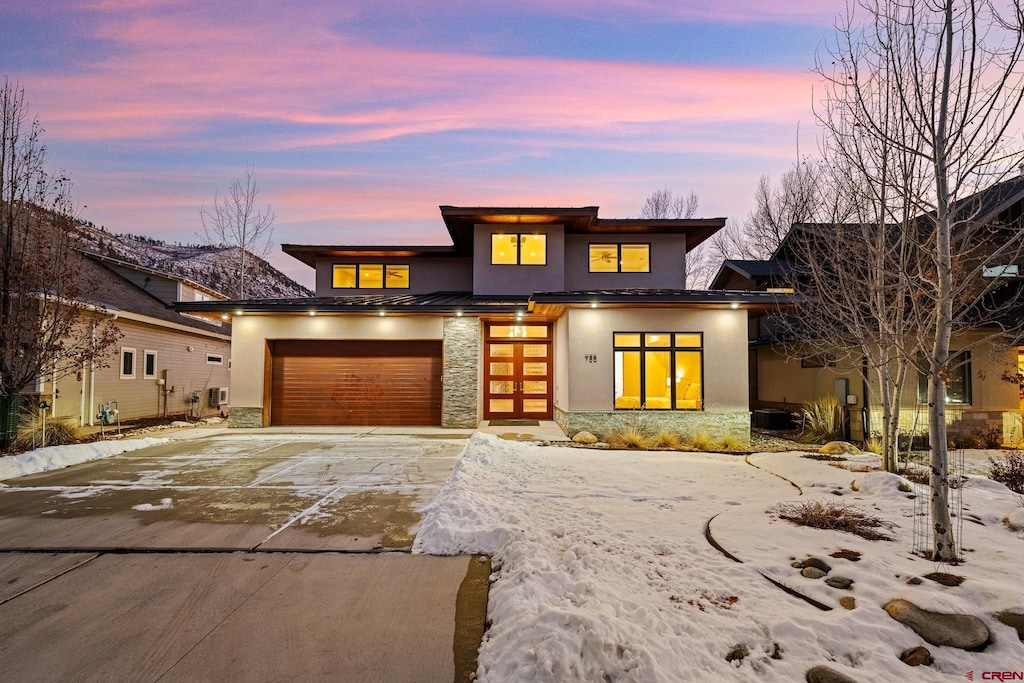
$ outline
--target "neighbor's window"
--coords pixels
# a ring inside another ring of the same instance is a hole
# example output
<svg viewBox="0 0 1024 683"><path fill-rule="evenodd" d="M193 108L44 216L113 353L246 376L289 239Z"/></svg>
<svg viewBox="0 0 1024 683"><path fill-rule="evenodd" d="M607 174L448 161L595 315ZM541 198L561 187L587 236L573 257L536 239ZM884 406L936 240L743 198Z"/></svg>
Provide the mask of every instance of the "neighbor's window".
<svg viewBox="0 0 1024 683"><path fill-rule="evenodd" d="M157 352L155 351L146 350L144 353L144 379L152 379L156 378L157 368Z"/></svg>
<svg viewBox="0 0 1024 683"><path fill-rule="evenodd" d="M546 234L492 234L492 240L491 261L492 265L546 265Z"/></svg>
<svg viewBox="0 0 1024 683"><path fill-rule="evenodd" d="M123 347L121 349L121 364L120 379L135 379L135 359L136 349Z"/></svg>
<svg viewBox="0 0 1024 683"><path fill-rule="evenodd" d="M615 272L650 273L650 244L589 244L589 271L593 273Z"/></svg>
<svg viewBox="0 0 1024 683"><path fill-rule="evenodd" d="M366 264L335 264L333 268L332 283L333 288L338 289L358 288L360 289L409 288L410 274L410 265Z"/></svg>
<svg viewBox="0 0 1024 683"><path fill-rule="evenodd" d="M223 362L223 356L215 354L208 354L206 357L207 364L221 365Z"/></svg>
<svg viewBox="0 0 1024 683"><path fill-rule="evenodd" d="M702 333L636 332L623 332L613 334L614 376L614 405L616 409L658 409L699 410L703 408L702 369Z"/></svg>
<svg viewBox="0 0 1024 683"><path fill-rule="evenodd" d="M970 351L950 352L950 365L960 364L951 369L949 382L946 386L946 404L968 405L972 404L971 369L971 358ZM928 404L928 376L926 372L918 371L918 404ZM918 361L923 365L925 361L922 356Z"/></svg>

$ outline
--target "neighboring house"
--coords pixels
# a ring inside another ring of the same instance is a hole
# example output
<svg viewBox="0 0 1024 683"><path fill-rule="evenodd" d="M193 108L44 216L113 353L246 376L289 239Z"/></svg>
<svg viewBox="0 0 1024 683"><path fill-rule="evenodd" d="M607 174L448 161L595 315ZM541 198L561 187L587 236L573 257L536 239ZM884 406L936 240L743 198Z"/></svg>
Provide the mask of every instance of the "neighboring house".
<svg viewBox="0 0 1024 683"><path fill-rule="evenodd" d="M813 400L831 394L848 407L850 437L859 441L882 430L876 374L855 363L825 356L798 358L793 346L779 340L769 315L753 315L750 322L750 408L779 408L792 411ZM1004 373L1024 373L1024 347L995 352L988 346L964 352L972 355L970 361L954 370L952 380L947 389L947 412L951 436L977 436L1008 444L1020 443L1024 434L1024 386L1002 380ZM794 257L788 236L768 261L725 260L711 285L712 290L785 291L800 279L786 276L793 269ZM993 186L964 201L978 216L978 225L993 226L993 235L1009 226L1019 225L1024 206L1024 179L1016 179ZM906 383L900 403L900 429L906 433L927 434L926 379L914 372ZM985 276L1002 278L1010 285L1024 285L1024 258L986 269ZM968 335L954 335L951 348L954 354L969 342ZM823 226L797 225L793 229L828 229ZM993 242L988 254L1000 246ZM991 334L995 327L981 332Z"/></svg>
<svg viewBox="0 0 1024 683"><path fill-rule="evenodd" d="M59 378L45 377L24 393L36 395L50 404L50 416L70 420L82 425L97 424L100 406L108 404L118 410L121 419L188 414L195 416L218 415L227 410L230 369L230 325L219 319L209 320L171 310L168 305L178 301L207 301L225 298L221 294L185 279L103 256L87 253L82 265L89 270L89 279L99 283L89 301L100 314L112 317L123 336L104 359L84 366L76 373Z"/></svg>
<svg viewBox="0 0 1024 683"><path fill-rule="evenodd" d="M283 245L283 250L316 270L315 298L177 304L177 310L234 316L231 425L249 427L276 425L411 424L476 427L481 420L554 419L569 434L585 429L597 432L640 418L652 425L744 435L749 431L746 328L748 308L764 308L773 297L765 294L685 290L686 252L722 228L725 219L600 219L597 207L567 208L439 207L452 241L452 246L331 246Z"/></svg>

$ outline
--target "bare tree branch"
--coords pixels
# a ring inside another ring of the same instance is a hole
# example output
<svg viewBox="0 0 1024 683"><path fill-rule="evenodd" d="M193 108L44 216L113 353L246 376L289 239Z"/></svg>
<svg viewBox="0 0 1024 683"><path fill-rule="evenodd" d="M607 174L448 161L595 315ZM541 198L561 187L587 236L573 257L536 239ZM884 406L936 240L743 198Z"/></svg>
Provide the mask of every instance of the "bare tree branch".
<svg viewBox="0 0 1024 683"><path fill-rule="evenodd" d="M265 258L270 251L273 226L276 215L268 204L264 210L257 208L257 197L260 191L256 181L254 167L246 166L244 181L236 177L225 196L216 194L211 207L203 206L200 210L200 217L203 230L198 235L206 244L233 249L236 265L233 279L235 283L233 297L241 299L247 298L247 282L250 278L249 272L255 261L252 257Z"/></svg>

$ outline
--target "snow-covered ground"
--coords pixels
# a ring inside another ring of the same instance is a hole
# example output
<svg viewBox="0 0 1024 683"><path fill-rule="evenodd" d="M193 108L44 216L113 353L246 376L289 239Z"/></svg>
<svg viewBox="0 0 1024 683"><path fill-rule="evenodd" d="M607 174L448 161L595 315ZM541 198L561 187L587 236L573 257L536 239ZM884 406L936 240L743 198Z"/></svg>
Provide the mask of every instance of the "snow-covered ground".
<svg viewBox="0 0 1024 683"><path fill-rule="evenodd" d="M88 443L46 447L16 455L0 457L0 482L7 479L53 470L134 450L169 442L169 438L154 438L148 437L139 439L107 440Z"/></svg>
<svg viewBox="0 0 1024 683"><path fill-rule="evenodd" d="M413 551L438 554L483 553L493 555L495 571L488 607L490 625L480 651L480 681L803 681L808 668L824 664L861 682L962 680L971 670L979 681L986 671L1024 671L1024 647L1015 631L990 616L998 611L1024 612L1024 534L1007 529L1000 521L1022 504L1021 498L998 483L975 477L964 491L964 514L977 520L962 527L967 562L954 567L938 565L911 554L914 504L893 474L852 472L791 453L760 454L749 458L716 454L587 450L524 444L476 434L421 524ZM925 643L908 628L892 620L880 607L893 598L905 598L929 610L977 614L993 633L993 641L982 653L927 645L936 661L931 667L910 667L897 659L904 649ZM798 527L764 513L773 503L812 499L851 504L892 524L893 541L867 541L850 534ZM854 580L851 590L840 590L801 576L790 564L810 556L826 559L835 575ZM928 580L912 586L908 581L938 570L967 577L960 587L945 587ZM824 612L781 591L763 573L834 609ZM709 544L703 532L710 519L714 539L744 563L733 562ZM725 656L741 643L750 650L748 656L728 663ZM840 548L860 552L860 561L829 557ZM855 609L840 607L842 597L854 597ZM787 479L803 487L803 496Z"/></svg>

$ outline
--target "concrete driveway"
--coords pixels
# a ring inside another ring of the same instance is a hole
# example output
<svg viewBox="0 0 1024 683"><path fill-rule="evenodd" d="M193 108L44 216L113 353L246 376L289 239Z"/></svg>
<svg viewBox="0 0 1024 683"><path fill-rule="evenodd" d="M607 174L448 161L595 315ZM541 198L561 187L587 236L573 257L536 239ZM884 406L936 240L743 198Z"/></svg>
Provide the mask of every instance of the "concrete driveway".
<svg viewBox="0 0 1024 683"><path fill-rule="evenodd" d="M489 564L484 558L408 555L423 506L435 496L471 432L371 430L308 434L262 430L179 441L49 473L5 480L0 495L0 681L470 681L475 674L477 650L484 630Z"/></svg>
<svg viewBox="0 0 1024 683"><path fill-rule="evenodd" d="M181 440L57 471L6 480L0 491L0 549L70 549L339 550L343 551L408 550L411 546L422 508L430 502L465 445L469 433L426 429L406 434L375 430L341 433L232 432L204 438Z"/></svg>

